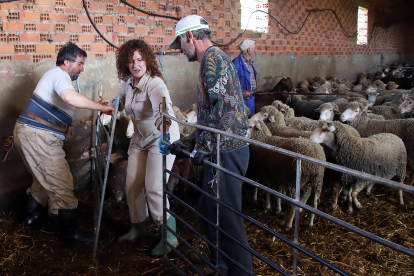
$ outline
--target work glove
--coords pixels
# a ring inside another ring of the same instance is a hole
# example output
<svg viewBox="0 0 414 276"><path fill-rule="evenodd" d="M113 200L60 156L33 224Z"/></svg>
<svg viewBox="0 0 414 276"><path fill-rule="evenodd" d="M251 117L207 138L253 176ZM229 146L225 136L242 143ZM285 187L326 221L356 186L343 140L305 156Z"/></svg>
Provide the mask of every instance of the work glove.
<svg viewBox="0 0 414 276"><path fill-rule="evenodd" d="M182 151L185 147L184 143L180 140L178 140L173 143L169 145L167 149L171 152L171 154L175 155L179 158L188 158L189 156L187 155Z"/></svg>
<svg viewBox="0 0 414 276"><path fill-rule="evenodd" d="M116 98L115 100L112 100L114 101L110 104L108 105L112 106L115 106L116 102Z"/></svg>
<svg viewBox="0 0 414 276"><path fill-rule="evenodd" d="M160 138L158 142L158 147L160 151L159 152L164 155L168 155L170 154L170 150L168 150L168 147L171 145L170 140L170 136L168 132L166 135L166 143L170 144L168 145L166 145L162 143L162 135L161 133Z"/></svg>
<svg viewBox="0 0 414 276"><path fill-rule="evenodd" d="M197 150L194 150L190 155L192 164L196 166L200 166L203 165L204 161L203 160L208 157L211 156L211 153L207 153L207 152L201 149Z"/></svg>

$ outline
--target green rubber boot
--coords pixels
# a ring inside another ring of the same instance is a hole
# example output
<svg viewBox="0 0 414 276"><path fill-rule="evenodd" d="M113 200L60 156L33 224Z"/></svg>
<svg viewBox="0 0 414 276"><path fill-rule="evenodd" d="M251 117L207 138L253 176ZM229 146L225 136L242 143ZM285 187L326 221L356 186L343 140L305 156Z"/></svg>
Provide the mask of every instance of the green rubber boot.
<svg viewBox="0 0 414 276"><path fill-rule="evenodd" d="M163 249L164 241L162 237L163 237L164 226L160 225L161 240L151 252L150 255L153 257L160 257L164 255ZM178 246L178 241L176 237L169 231L167 231L166 237L168 242L175 248ZM171 215L167 221L167 226L169 226L175 233L176 231L176 222L175 217L172 216ZM166 252L167 254L173 250L167 245L166 246Z"/></svg>
<svg viewBox="0 0 414 276"><path fill-rule="evenodd" d="M136 223L131 223L131 228L129 232L122 236L118 237L117 241L120 242L128 241L132 241L138 238L140 238L144 237L147 233L146 221L142 221L144 222Z"/></svg>

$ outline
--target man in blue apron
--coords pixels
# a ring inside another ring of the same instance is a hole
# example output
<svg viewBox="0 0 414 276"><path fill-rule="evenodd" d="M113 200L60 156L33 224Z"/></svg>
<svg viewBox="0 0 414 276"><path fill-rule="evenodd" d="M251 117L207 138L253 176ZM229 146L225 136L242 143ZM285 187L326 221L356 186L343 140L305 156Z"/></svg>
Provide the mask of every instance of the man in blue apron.
<svg viewBox="0 0 414 276"><path fill-rule="evenodd" d="M239 45L240 52L239 56L232 61L237 71L243 95L244 102L249 109L253 116L255 113L255 97L252 95L256 92L257 86L257 73L253 65L253 61L251 59L255 56L256 52L256 48L255 41L247 39L244 39Z"/></svg>
<svg viewBox="0 0 414 276"><path fill-rule="evenodd" d="M73 193L73 178L66 160L63 145L68 128L72 123L75 108L83 108L95 110L99 110L108 115L114 111L114 106L105 105L108 101L103 99L98 102L89 99L75 91L72 83L84 69L84 65L87 53L73 43L67 43L58 53L56 67L46 72L39 81L29 101L18 118L14 130L14 142L26 166L32 174L33 180L32 186L27 190L28 200L25 221L25 225L30 228L40 226L41 222L46 214L46 207L48 203L52 214L58 214L61 239L88 242L93 241L93 236L79 231L76 224L77 220L76 210L78 202Z"/></svg>

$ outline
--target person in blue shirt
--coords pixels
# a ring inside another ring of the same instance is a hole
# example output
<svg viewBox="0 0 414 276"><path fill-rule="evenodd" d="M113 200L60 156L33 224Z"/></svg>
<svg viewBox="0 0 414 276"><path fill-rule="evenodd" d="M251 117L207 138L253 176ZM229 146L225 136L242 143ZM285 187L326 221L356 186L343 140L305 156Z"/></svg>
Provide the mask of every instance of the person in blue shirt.
<svg viewBox="0 0 414 276"><path fill-rule="evenodd" d="M243 91L243 97L245 105L249 108L252 115L256 114L255 113L255 104L253 95L256 91L257 87L257 73L253 65L253 61L251 60L256 54L256 48L255 41L248 39L244 39L238 46L241 52L238 57L237 57L232 61L237 71L242 91Z"/></svg>

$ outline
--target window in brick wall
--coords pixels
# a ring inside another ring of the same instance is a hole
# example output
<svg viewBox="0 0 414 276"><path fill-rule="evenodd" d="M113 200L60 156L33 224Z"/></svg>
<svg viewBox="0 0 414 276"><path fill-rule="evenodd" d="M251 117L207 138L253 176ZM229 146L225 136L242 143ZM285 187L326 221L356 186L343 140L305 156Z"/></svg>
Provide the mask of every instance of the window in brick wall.
<svg viewBox="0 0 414 276"><path fill-rule="evenodd" d="M118 39L118 43L124 43L125 41L125 36L118 35L117 37Z"/></svg>
<svg viewBox="0 0 414 276"><path fill-rule="evenodd" d="M24 26L25 31L36 31L36 27L34 23L25 23Z"/></svg>
<svg viewBox="0 0 414 276"><path fill-rule="evenodd" d="M9 60L10 61L11 60L11 56L0 56L0 61Z"/></svg>
<svg viewBox="0 0 414 276"><path fill-rule="evenodd" d="M95 42L103 42L103 38L98 34L96 35L95 36Z"/></svg>
<svg viewBox="0 0 414 276"><path fill-rule="evenodd" d="M60 31L63 32L64 30L64 24L58 23L59 24L55 24L55 30L56 32Z"/></svg>
<svg viewBox="0 0 414 276"><path fill-rule="evenodd" d="M15 34L9 34L8 37L8 42L19 42L19 36Z"/></svg>
<svg viewBox="0 0 414 276"><path fill-rule="evenodd" d="M78 19L77 20L77 15L75 15L71 14L70 16L69 14L69 23L77 23Z"/></svg>
<svg viewBox="0 0 414 276"><path fill-rule="evenodd" d="M14 45L14 52L17 53L23 53L24 51L25 46L21 44L18 44Z"/></svg>
<svg viewBox="0 0 414 276"><path fill-rule="evenodd" d="M109 11L113 11L114 9L114 8L113 4L107 4L106 8L108 12Z"/></svg>
<svg viewBox="0 0 414 276"><path fill-rule="evenodd" d="M63 44L59 44L55 45L55 52L57 53L63 48Z"/></svg>
<svg viewBox="0 0 414 276"><path fill-rule="evenodd" d="M64 11L64 9L60 7L55 7L54 10L56 13L63 13Z"/></svg>
<svg viewBox="0 0 414 276"><path fill-rule="evenodd" d="M40 18L41 21L46 21L50 20L50 16L48 12L43 12L45 13L41 13Z"/></svg>
<svg viewBox="0 0 414 276"><path fill-rule="evenodd" d="M19 12L9 12L9 15L7 17L8 20L20 20Z"/></svg>
<svg viewBox="0 0 414 276"><path fill-rule="evenodd" d="M263 11L268 12L268 0L240 0L241 6L241 28L244 30L247 26L247 29L263 33L268 33L268 17L266 17L267 14L259 12L256 13L255 16L250 17L250 16L254 10L258 9ZM249 19L250 18L250 22Z"/></svg>
<svg viewBox="0 0 414 276"><path fill-rule="evenodd" d="M23 6L23 10L33 10L34 9L34 5L32 4L24 4Z"/></svg>
<svg viewBox="0 0 414 276"><path fill-rule="evenodd" d="M87 33L91 32L91 25L83 25L82 27L82 31L83 33Z"/></svg>
<svg viewBox="0 0 414 276"><path fill-rule="evenodd" d="M127 32L129 34L134 34L135 32L135 28L133 27L128 27Z"/></svg>
<svg viewBox="0 0 414 276"><path fill-rule="evenodd" d="M103 17L101 16L95 16L94 19L94 23L97 24L101 24L103 21Z"/></svg>
<svg viewBox="0 0 414 276"><path fill-rule="evenodd" d="M112 33L113 31L113 26L107 26L106 30L107 28L106 32L108 33Z"/></svg>
<svg viewBox="0 0 414 276"><path fill-rule="evenodd" d="M0 42L7 42L7 35L3 33L0 33Z"/></svg>
<svg viewBox="0 0 414 276"><path fill-rule="evenodd" d="M86 52L90 52L91 50L91 45L89 44L85 44L83 45L82 46L82 50L84 50Z"/></svg>
<svg viewBox="0 0 414 276"><path fill-rule="evenodd" d="M62 0L56 0L55 3L55 5L64 5L64 1Z"/></svg>
<svg viewBox="0 0 414 276"><path fill-rule="evenodd" d="M79 35L77 34L71 34L70 37L70 42L74 42L75 43L79 41Z"/></svg>
<svg viewBox="0 0 414 276"><path fill-rule="evenodd" d="M361 6L358 6L358 18L357 37L357 44L360 45L367 45L368 43L368 9Z"/></svg>
<svg viewBox="0 0 414 276"><path fill-rule="evenodd" d="M115 48L112 46L108 44L106 46L106 52L111 52L115 51Z"/></svg>
<svg viewBox="0 0 414 276"><path fill-rule="evenodd" d="M128 10L128 14L134 15L134 9L131 7L129 7Z"/></svg>
<svg viewBox="0 0 414 276"><path fill-rule="evenodd" d="M34 53L36 52L36 48L34 44L28 44L30 45L26 45L25 48L25 52L28 53Z"/></svg>
<svg viewBox="0 0 414 276"><path fill-rule="evenodd" d="M124 23L125 19L125 16L123 15L119 15L118 19L118 23Z"/></svg>

